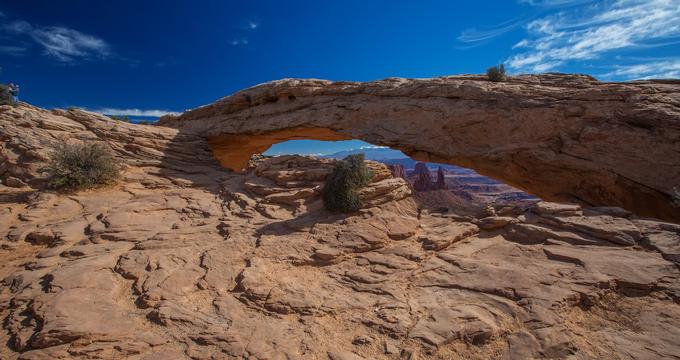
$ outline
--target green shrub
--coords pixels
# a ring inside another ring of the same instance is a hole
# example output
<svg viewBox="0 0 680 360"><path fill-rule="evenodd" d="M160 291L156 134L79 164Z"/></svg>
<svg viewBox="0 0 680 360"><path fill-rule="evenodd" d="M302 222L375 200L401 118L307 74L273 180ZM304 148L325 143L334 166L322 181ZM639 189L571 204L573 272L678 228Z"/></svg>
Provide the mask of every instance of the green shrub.
<svg viewBox="0 0 680 360"><path fill-rule="evenodd" d="M56 189L71 190L79 190L91 188L111 183L118 178L120 169L115 160L107 149L102 145L94 143L87 143L74 145L68 144L57 146L52 154L48 163L41 171L48 174L50 178L49 186Z"/></svg>
<svg viewBox="0 0 680 360"><path fill-rule="evenodd" d="M126 122L130 122L129 117L130 116L124 115L126 116L112 115L110 117L111 119Z"/></svg>
<svg viewBox="0 0 680 360"><path fill-rule="evenodd" d="M10 93L8 85L0 84L0 105L12 105L14 104L13 97Z"/></svg>
<svg viewBox="0 0 680 360"><path fill-rule="evenodd" d="M138 123L138 124L143 125L150 125L151 123L151 121L145 120L140 120Z"/></svg>
<svg viewBox="0 0 680 360"><path fill-rule="evenodd" d="M343 160L337 161L333 170L327 177L323 194L323 199L325 208L330 211L347 213L357 211L361 208L362 203L357 193L358 190L368 185L372 178L372 172L366 165L364 161L364 154L349 155Z"/></svg>
<svg viewBox="0 0 680 360"><path fill-rule="evenodd" d="M501 64L497 66L493 66L487 69L487 76L488 80L495 82L500 82L505 80L506 78L506 73L505 68L503 64Z"/></svg>

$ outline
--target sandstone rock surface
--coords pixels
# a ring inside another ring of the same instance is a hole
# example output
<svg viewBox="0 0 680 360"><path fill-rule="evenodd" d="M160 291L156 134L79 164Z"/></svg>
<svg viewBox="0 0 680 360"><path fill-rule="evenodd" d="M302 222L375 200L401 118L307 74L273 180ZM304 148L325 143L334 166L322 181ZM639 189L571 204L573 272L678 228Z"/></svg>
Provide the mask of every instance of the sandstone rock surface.
<svg viewBox="0 0 680 360"><path fill-rule="evenodd" d="M393 78L365 83L318 80L285 79L255 86L175 117L161 118L162 124L210 138L212 149L223 165L235 169L243 168L252 154L263 152L272 144L289 139L341 140L355 138L401 150L416 160L454 164L470 168L547 200L577 202L592 206L617 206L647 216L680 222L680 207L673 206L672 189L680 184L680 81L644 81L621 83L604 83L584 75L545 74L510 77L505 83L490 82L479 76L463 76L422 79Z"/></svg>
<svg viewBox="0 0 680 360"><path fill-rule="evenodd" d="M319 194L332 162L296 156L253 159L244 173L227 172L214 158L205 138L175 129L124 123L84 111L47 111L23 105L17 108L0 108L0 178L15 177L27 185L20 187L0 186L0 316L2 320L0 358L7 359L458 359L592 358L637 359L675 358L680 351L680 226L610 209L543 203L519 214L472 219L420 210L403 179L393 178L385 166L372 162L374 181L360 193L367 205L356 214L332 214L323 210ZM110 187L70 194L53 193L42 189L45 180L37 170L49 155L50 144L62 141L94 141L106 144L125 167L121 181Z"/></svg>

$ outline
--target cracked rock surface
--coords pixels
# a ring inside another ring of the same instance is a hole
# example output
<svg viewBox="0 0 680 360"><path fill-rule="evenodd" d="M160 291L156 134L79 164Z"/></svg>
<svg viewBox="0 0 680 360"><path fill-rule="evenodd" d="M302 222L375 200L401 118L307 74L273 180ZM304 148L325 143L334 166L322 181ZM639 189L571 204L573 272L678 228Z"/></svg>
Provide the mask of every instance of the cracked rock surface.
<svg viewBox="0 0 680 360"><path fill-rule="evenodd" d="M680 225L635 216L619 208L594 208L544 202L518 214L467 220L460 216L420 211L406 182L392 176L385 166L369 161L374 181L360 193L366 206L349 216L323 211L320 193L333 161L294 156L253 159L245 173L228 172L213 159L207 140L168 128L123 123L84 111L48 111L24 105L17 108L0 108L0 220L0 314L2 322L0 359L241 359L512 359L543 358L674 359L680 351ZM115 186L62 195L42 190L45 181L37 171L55 141L97 141L107 145L124 166L123 177Z"/></svg>

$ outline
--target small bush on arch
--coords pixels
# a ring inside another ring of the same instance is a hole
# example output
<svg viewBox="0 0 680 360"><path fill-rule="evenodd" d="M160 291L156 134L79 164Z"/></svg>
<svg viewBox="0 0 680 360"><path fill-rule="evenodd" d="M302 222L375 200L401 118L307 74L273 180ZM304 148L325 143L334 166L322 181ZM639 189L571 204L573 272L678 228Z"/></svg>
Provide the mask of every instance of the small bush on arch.
<svg viewBox="0 0 680 360"><path fill-rule="evenodd" d="M368 185L371 181L373 175L371 170L365 165L365 157L363 153L360 154L350 155L344 159L336 162L334 169L327 177L323 193L323 199L325 208L329 211L347 213L357 211L361 208L363 204L357 193L358 190Z"/></svg>
<svg viewBox="0 0 680 360"><path fill-rule="evenodd" d="M486 72L488 80L495 82L501 82L505 80L506 78L506 73L504 64L501 64L497 66L493 66L487 69L487 72Z"/></svg>

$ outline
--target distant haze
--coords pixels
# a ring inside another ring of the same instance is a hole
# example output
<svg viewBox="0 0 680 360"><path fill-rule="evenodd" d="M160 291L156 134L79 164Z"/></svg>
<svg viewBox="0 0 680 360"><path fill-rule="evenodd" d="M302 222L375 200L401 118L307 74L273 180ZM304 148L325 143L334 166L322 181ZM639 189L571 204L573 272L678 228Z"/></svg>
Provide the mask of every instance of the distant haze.
<svg viewBox="0 0 680 360"><path fill-rule="evenodd" d="M271 156L291 154L323 156L345 151L361 149L367 149L380 148L360 140L327 141L313 140L290 140L279 143L273 145L262 154Z"/></svg>
<svg viewBox="0 0 680 360"><path fill-rule="evenodd" d="M128 118L131 123L138 123L141 121L147 121L151 123L155 122L160 118L156 116L136 116L128 115ZM103 114L110 117L113 115L111 114ZM125 117L125 115L114 115L116 116Z"/></svg>
<svg viewBox="0 0 680 360"><path fill-rule="evenodd" d="M407 169L413 169L418 161L412 159L400 151L385 147L367 147L361 148L353 149L320 156L326 158L342 159L349 155L360 153L364 154L366 159L377 161L390 165L400 165ZM448 171L458 173L475 173L472 170L453 165L448 164L430 163L426 163L427 167L433 170L441 166L443 168Z"/></svg>
<svg viewBox="0 0 680 360"><path fill-rule="evenodd" d="M361 148L357 148L338 152L331 154L324 155L321 157L340 159L344 158L349 155L360 153L364 153L366 158L366 159L378 161L396 160L399 159L409 159L409 157L400 151L385 147L365 147Z"/></svg>
<svg viewBox="0 0 680 360"><path fill-rule="evenodd" d="M272 156L292 154L307 155L326 158L341 159L353 154L363 153L366 159L377 161L390 165L394 165L398 164L407 169L412 169L418 161L412 159L402 152L398 150L373 145L360 140L336 141L302 140L291 140L274 145L263 154ZM448 164L426 163L428 167L434 170L440 166L449 171L459 173L475 173L471 170Z"/></svg>

